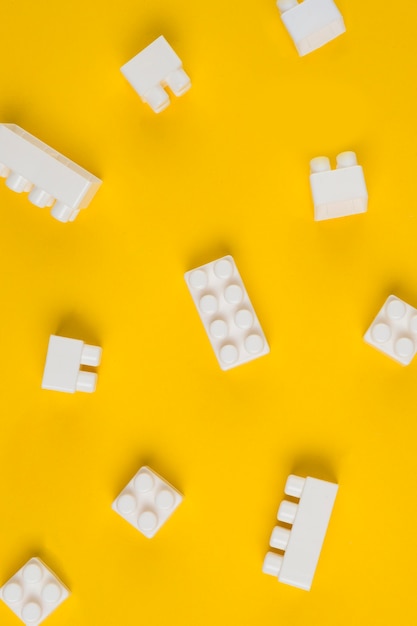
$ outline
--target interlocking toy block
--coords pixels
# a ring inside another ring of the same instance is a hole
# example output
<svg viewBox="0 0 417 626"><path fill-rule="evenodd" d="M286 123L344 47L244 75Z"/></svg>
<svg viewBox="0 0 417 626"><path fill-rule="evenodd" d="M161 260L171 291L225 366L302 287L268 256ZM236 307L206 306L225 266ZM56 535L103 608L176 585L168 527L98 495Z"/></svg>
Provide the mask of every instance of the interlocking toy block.
<svg viewBox="0 0 417 626"><path fill-rule="evenodd" d="M277 4L283 22L295 45L300 56L303 56L323 46L346 31L342 15L335 5L333 0L304 0L300 3L296 0L278 0Z"/></svg>
<svg viewBox="0 0 417 626"><path fill-rule="evenodd" d="M185 279L199 314L220 366L224 371L269 353L269 347L255 312L233 259L230 255L185 273Z"/></svg>
<svg viewBox="0 0 417 626"><path fill-rule="evenodd" d="M68 590L44 563L38 558L31 558L0 590L1 598L5 603L26 626L38 626L70 595Z"/></svg>
<svg viewBox="0 0 417 626"><path fill-rule="evenodd" d="M42 383L42 388L52 390L71 393L78 391L87 392L91 393L95 391L97 379L97 374L91 372L80 370L81 365L92 367L96 367L100 365L102 349L99 347L89 345L80 340L51 335L49 342Z"/></svg>
<svg viewBox="0 0 417 626"><path fill-rule="evenodd" d="M271 547L284 552L283 556L274 552L268 552L263 563L263 573L278 577L280 582L306 590L310 590L338 489L339 485L309 477L305 478L293 475L289 475L284 491L286 495L299 499L299 504L284 499L280 505L277 516L280 522L293 525L291 530L281 526L276 526L273 531L270 540Z"/></svg>
<svg viewBox="0 0 417 626"><path fill-rule="evenodd" d="M335 170L331 169L330 162L327 157L316 157L310 163L311 172L310 177L310 182L314 205L314 219L318 221L367 212L368 195L362 167L358 165L355 152L348 151L339 154L336 159L337 165Z"/></svg>
<svg viewBox="0 0 417 626"><path fill-rule="evenodd" d="M191 86L191 80L182 68L182 62L163 36L161 36L121 67L121 71L126 78L144 102L148 103L155 113L163 111L170 103L169 96L163 87L169 87L176 96L182 96Z"/></svg>
<svg viewBox="0 0 417 626"><path fill-rule="evenodd" d="M417 351L417 310L400 299L391 294L386 301L364 336L364 340L369 344L389 356L403 365L408 365L414 357Z"/></svg>
<svg viewBox="0 0 417 626"><path fill-rule="evenodd" d="M74 221L80 210L87 207L101 184L101 180L91 174L15 124L0 124L0 177L6 178L6 186L17 193L29 192L28 198L31 203L41 208L52 206L51 215L60 222Z"/></svg>
<svg viewBox="0 0 417 626"><path fill-rule="evenodd" d="M135 528L148 538L152 538L182 502L183 496L167 482L145 465L137 473L127 485L113 503L111 508L115 511Z"/></svg>

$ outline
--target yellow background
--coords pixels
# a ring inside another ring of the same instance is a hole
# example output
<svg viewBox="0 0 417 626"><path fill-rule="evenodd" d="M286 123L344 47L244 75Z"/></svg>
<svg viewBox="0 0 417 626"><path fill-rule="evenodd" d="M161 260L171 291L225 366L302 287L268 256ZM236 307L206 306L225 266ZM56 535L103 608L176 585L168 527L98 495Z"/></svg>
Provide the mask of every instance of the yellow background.
<svg viewBox="0 0 417 626"><path fill-rule="evenodd" d="M1 448L0 585L32 556L41 556L73 593L46 623L64 626L171 624L181 626L307 624L319 625L416 624L415 564L417 557L416 361L405 369L365 344L361 337L391 291L417 307L416 258L416 4L384 5L378 0L337 0L348 32L313 54L299 59L273 1L126 0L122 3L22 1L4 4L0 26L1 81L0 120L17 124L103 179L102 189L73 224L62 225L0 183L1 229ZM185 271L228 253L233 255L272 349L270 355L225 373L219 368L182 276ZM339 492L311 593L291 588L260 572L287 475L292 472L338 481ZM325 153L334 165L337 152L354 149L364 170L370 197L368 214L315 224L308 181L309 159ZM164 34L181 58L193 89L158 116L145 106L118 69L160 34ZM148 464L186 495L183 503L154 539L148 541L111 510L111 502L142 464ZM71 395L40 390L48 337L53 333L79 338L104 348L96 393ZM19 620L1 603L0 624L14 626Z"/></svg>

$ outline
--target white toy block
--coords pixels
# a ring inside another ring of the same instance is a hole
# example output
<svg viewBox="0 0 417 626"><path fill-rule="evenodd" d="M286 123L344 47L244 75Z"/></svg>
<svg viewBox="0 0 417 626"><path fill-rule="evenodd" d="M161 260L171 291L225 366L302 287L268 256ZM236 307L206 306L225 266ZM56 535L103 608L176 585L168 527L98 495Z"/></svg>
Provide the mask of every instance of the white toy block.
<svg viewBox="0 0 417 626"><path fill-rule="evenodd" d="M161 36L121 67L121 71L126 78L144 102L148 103L155 113L159 113L169 106L170 100L164 87L169 87L176 96L182 96L191 86L191 80L182 68L182 62L163 36Z"/></svg>
<svg viewBox="0 0 417 626"><path fill-rule="evenodd" d="M167 482L145 465L137 473L127 485L113 503L111 508L148 538L152 538L182 502L183 496Z"/></svg>
<svg viewBox="0 0 417 626"><path fill-rule="evenodd" d="M283 552L283 555L268 551L263 566L263 572L277 577L280 582L306 590L310 590L335 500L338 488L336 484L308 477L304 479L290 474L284 490L286 495L300 499L298 504L286 500L282 501L278 511L277 517L279 521L292 525L291 531L278 525L274 528L270 540L270 546Z"/></svg>
<svg viewBox="0 0 417 626"><path fill-rule="evenodd" d="M339 154L336 159L337 167L332 171L328 157L316 157L310 163L311 172L310 177L310 182L314 206L314 219L318 221L367 212L368 195L362 167L358 165L355 152L348 151Z"/></svg>
<svg viewBox="0 0 417 626"><path fill-rule="evenodd" d="M68 590L44 563L39 558L31 558L0 590L1 598L5 603L26 626L38 626L70 595Z"/></svg>
<svg viewBox="0 0 417 626"><path fill-rule="evenodd" d="M400 299L390 294L377 316L364 336L364 340L369 344L403 365L408 365L414 357L417 351L417 310Z"/></svg>
<svg viewBox="0 0 417 626"><path fill-rule="evenodd" d="M221 368L227 370L269 353L269 347L255 312L233 259L230 255L185 273L185 279L205 329Z"/></svg>
<svg viewBox="0 0 417 626"><path fill-rule="evenodd" d="M283 22L295 45L300 56L303 56L323 46L346 31L342 15L332 0L304 0L300 3L295 0L278 0L277 4Z"/></svg>
<svg viewBox="0 0 417 626"><path fill-rule="evenodd" d="M95 391L97 379L97 374L90 372L80 370L81 365L92 367L96 367L100 365L102 348L85 344L84 341L52 335L51 334L49 342L42 383L42 388L52 390L71 393L78 391L87 392L91 393Z"/></svg>
<svg viewBox="0 0 417 626"><path fill-rule="evenodd" d="M101 180L91 174L16 125L12 124L0 124L0 177L6 178L6 185L12 190L18 193L29 192L28 198L31 203L41 208L46 207L52 207L51 215L60 222L74 221L80 210L87 207L101 184Z"/></svg>

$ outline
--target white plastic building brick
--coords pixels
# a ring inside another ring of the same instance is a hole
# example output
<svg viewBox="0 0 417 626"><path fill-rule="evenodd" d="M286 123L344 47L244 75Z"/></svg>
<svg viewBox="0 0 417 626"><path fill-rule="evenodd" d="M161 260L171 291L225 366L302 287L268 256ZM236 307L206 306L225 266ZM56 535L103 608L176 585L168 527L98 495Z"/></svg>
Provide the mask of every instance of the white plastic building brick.
<svg viewBox="0 0 417 626"><path fill-rule="evenodd" d="M41 208L52 206L51 215L60 222L74 221L80 210L87 207L101 184L101 180L91 174L16 125L12 124L0 124L0 177L6 178L6 185L12 190L18 193L29 192L28 198L31 203Z"/></svg>
<svg viewBox="0 0 417 626"><path fill-rule="evenodd" d="M145 465L137 473L127 485L113 503L111 508L115 511L135 528L148 538L152 538L182 502L183 496L167 482Z"/></svg>
<svg viewBox="0 0 417 626"><path fill-rule="evenodd" d="M234 261L231 256L227 256L185 273L185 279L221 368L227 370L269 353L269 347L259 322Z"/></svg>
<svg viewBox="0 0 417 626"><path fill-rule="evenodd" d="M298 504L286 500L282 501L278 511L277 517L279 521L292 525L291 531L281 526L276 526L273 531L270 540L271 547L284 552L283 556L274 552L268 552L263 563L263 572L277 577L280 582L306 590L310 590L335 500L338 488L336 484L309 477L305 478L289 475L284 491L286 495L300 499Z"/></svg>
<svg viewBox="0 0 417 626"><path fill-rule="evenodd" d="M318 221L367 212L368 195L362 167L358 165L355 152L348 151L339 154L336 159L337 167L332 171L328 157L318 157L313 159L310 164L311 171L310 182L314 205L314 219Z"/></svg>
<svg viewBox="0 0 417 626"><path fill-rule="evenodd" d="M403 365L408 365L414 357L417 351L417 310L400 299L390 294L377 316L364 336L364 340L369 344L389 356Z"/></svg>
<svg viewBox="0 0 417 626"><path fill-rule="evenodd" d="M52 335L51 334L49 342L42 383L42 388L52 390L71 393L78 391L87 392L94 392L96 387L97 378L97 374L90 372L80 370L81 365L92 367L96 367L100 365L102 348L85 344L84 341Z"/></svg>
<svg viewBox="0 0 417 626"><path fill-rule="evenodd" d="M182 62L163 36L161 36L121 67L121 71L126 78L144 102L148 103L155 113L163 111L170 103L169 96L163 87L169 87L176 96L182 96L191 86L191 80L182 68Z"/></svg>
<svg viewBox="0 0 417 626"><path fill-rule="evenodd" d="M31 558L0 590L1 598L5 603L26 626L39 626L69 595L69 591L44 563L39 558Z"/></svg>
<svg viewBox="0 0 417 626"><path fill-rule="evenodd" d="M283 22L295 45L300 56L303 56L323 46L346 31L342 15L332 0L303 0L301 3L296 0L278 0L277 4Z"/></svg>

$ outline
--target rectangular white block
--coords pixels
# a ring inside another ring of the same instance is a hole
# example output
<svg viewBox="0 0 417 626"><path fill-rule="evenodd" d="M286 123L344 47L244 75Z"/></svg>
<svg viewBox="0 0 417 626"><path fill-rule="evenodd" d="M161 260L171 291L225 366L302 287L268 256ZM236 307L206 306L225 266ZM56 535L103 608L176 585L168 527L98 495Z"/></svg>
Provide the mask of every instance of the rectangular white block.
<svg viewBox="0 0 417 626"><path fill-rule="evenodd" d="M284 500L281 504L277 516L279 521L292 524L291 530L278 526L273 531L270 542L270 546L284 551L283 556L270 551L266 556L263 569L265 573L276 575L279 581L305 590L310 590L317 565L339 485L309 477L305 479L295 476L289 476L285 490L286 495L299 498L299 504Z"/></svg>
<svg viewBox="0 0 417 626"><path fill-rule="evenodd" d="M357 164L356 154L352 152L345 152L337 155L337 168L332 170L330 166L330 160L326 157L318 157L312 160L310 164L311 169L310 182L314 206L314 220L319 221L367 212L368 195L362 167Z"/></svg>
<svg viewBox="0 0 417 626"><path fill-rule="evenodd" d="M42 383L42 388L52 390L71 393L76 391L91 392L95 391L97 379L97 374L81 370L82 365L93 367L97 367L100 363L101 359L101 348L89 345L80 340L51 335L49 342Z"/></svg>
<svg viewBox="0 0 417 626"><path fill-rule="evenodd" d="M5 603L26 626L39 626L69 595L69 591L45 564L39 558L31 558L0 590L0 596Z"/></svg>
<svg viewBox="0 0 417 626"><path fill-rule="evenodd" d="M157 114L168 106L170 101L164 87L169 87L176 96L180 96L191 87L191 81L182 68L182 64L180 59L163 36L160 36L132 59L121 67L121 71L126 78L145 103L146 101Z"/></svg>
<svg viewBox="0 0 417 626"><path fill-rule="evenodd" d="M152 538L177 508L182 501L183 497L176 489L147 466L143 466L131 480L112 504L112 509L116 512L135 528L148 538Z"/></svg>
<svg viewBox="0 0 417 626"><path fill-rule="evenodd" d="M268 344L235 263L233 258L229 255L185 273L185 279L196 307L221 368L227 370L269 353L269 348Z"/></svg>
<svg viewBox="0 0 417 626"><path fill-rule="evenodd" d="M408 365L414 357L417 351L417 309L408 304L394 295L390 295L367 331L364 338L367 343L403 365Z"/></svg>
<svg viewBox="0 0 417 626"><path fill-rule="evenodd" d="M282 20L295 45L300 56L303 56L323 46L346 31L342 15L332 0L304 0L299 3L295 0L278 0L277 5L281 13Z"/></svg>
<svg viewBox="0 0 417 626"><path fill-rule="evenodd" d="M101 180L62 155L15 124L0 124L0 176L6 178L6 185L15 192L29 192L28 200L39 207L53 206L51 213L56 219L62 222L73 221L81 209L86 208L101 184Z"/></svg>

